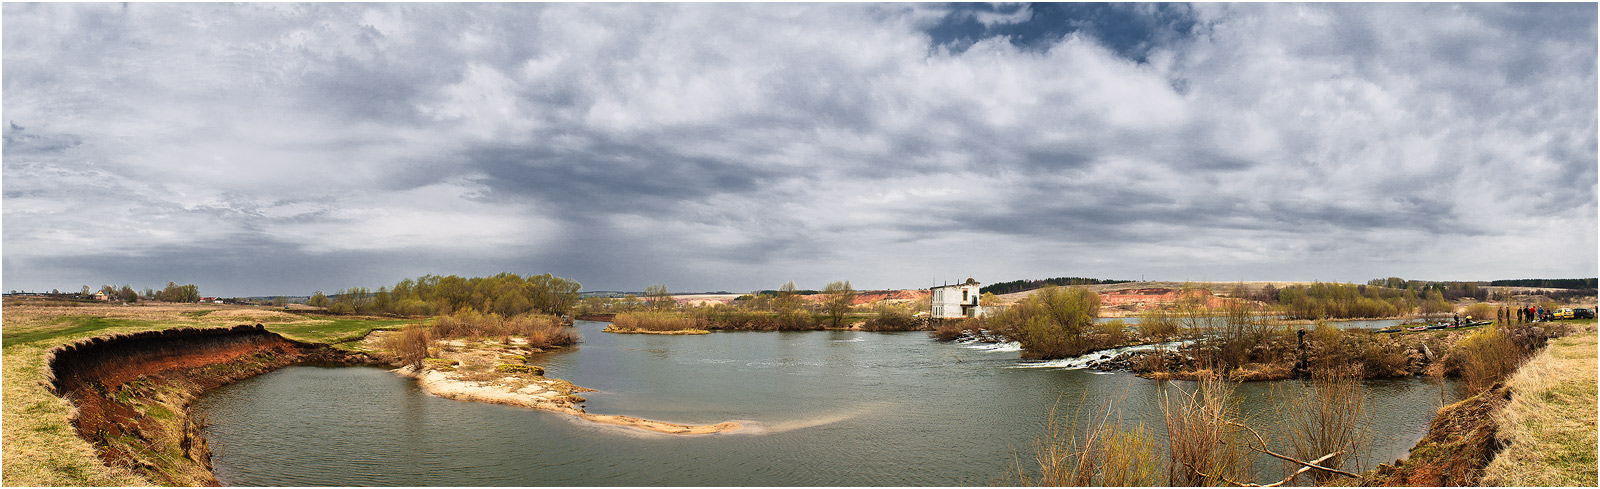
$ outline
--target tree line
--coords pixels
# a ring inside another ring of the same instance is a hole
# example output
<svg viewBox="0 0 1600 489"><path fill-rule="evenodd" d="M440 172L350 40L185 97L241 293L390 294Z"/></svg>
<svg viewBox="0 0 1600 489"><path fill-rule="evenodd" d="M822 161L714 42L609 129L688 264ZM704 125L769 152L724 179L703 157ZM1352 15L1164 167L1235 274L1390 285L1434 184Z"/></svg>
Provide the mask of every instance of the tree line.
<svg viewBox="0 0 1600 489"><path fill-rule="evenodd" d="M135 291L130 285L124 285L119 288L111 285L104 285L98 289L93 289L88 285L83 285L77 296L83 299L93 299L97 293L104 294L109 300L132 303L142 300L158 300L168 302L198 302L201 298L198 287L193 284L180 285L169 281L166 287L158 291L149 287L145 287L142 292ZM58 290L52 290L52 295L72 295L69 293L63 294Z"/></svg>
<svg viewBox="0 0 1600 489"><path fill-rule="evenodd" d="M634 325L634 329L653 330L670 330L672 325L693 323L695 329L718 330L810 330L845 327L857 293L849 280L831 282L819 291L801 290L791 280L775 290L756 291L736 298L732 304L719 304L706 307L681 308L664 283L648 286L642 297L628 296L622 298L590 297L582 300L576 310L579 316L615 315L619 318L626 315L626 321ZM822 300L807 300L806 295L823 295ZM693 321L684 323L685 318Z"/></svg>
<svg viewBox="0 0 1600 489"><path fill-rule="evenodd" d="M1529 279L1495 280L1490 282L1490 286L1506 286L1527 287L1573 289L1597 289L1597 278L1584 278L1582 279Z"/></svg>
<svg viewBox="0 0 1600 489"><path fill-rule="evenodd" d="M1007 294L1038 289L1048 286L1097 285L1123 283L1132 282L1127 280L1103 279L1076 277L1054 277L1056 278L1014 280L1014 281L994 283L980 288L980 293Z"/></svg>
<svg viewBox="0 0 1600 489"><path fill-rule="evenodd" d="M442 276L432 275L403 279L391 287L380 287L376 291L360 286L343 289L330 296L319 290L309 297L308 305L327 308L331 312L346 314L387 314L412 317L419 316L449 315L470 309L482 313L511 317L532 313L566 315L578 304L581 285L576 281L548 274L522 276L512 273L502 273L493 276L465 278L454 275Z"/></svg>

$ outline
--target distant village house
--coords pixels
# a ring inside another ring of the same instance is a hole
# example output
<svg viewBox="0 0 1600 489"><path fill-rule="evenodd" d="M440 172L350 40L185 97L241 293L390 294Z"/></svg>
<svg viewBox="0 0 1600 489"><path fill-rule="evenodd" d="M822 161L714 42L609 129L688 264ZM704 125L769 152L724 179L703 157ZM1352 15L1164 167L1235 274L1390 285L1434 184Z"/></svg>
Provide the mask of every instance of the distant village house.
<svg viewBox="0 0 1600 489"><path fill-rule="evenodd" d="M960 284L935 287L931 288L931 308L930 315L934 318L975 318L984 316L979 302L980 294L980 283L969 277L965 282Z"/></svg>

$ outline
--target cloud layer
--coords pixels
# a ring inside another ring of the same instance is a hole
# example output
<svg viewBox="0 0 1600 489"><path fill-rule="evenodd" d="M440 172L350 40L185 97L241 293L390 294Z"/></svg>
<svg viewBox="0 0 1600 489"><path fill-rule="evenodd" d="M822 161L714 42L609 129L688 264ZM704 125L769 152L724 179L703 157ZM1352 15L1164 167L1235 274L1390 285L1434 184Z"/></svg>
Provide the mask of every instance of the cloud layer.
<svg viewBox="0 0 1600 489"><path fill-rule="evenodd" d="M246 4L5 4L4 9L4 289L197 282L209 295L290 294L385 284L420 274L556 273L597 289L636 289L662 281L675 290L742 290L850 279L859 287L916 287L973 276L984 282L1063 275L1184 280L1480 279L1596 276L1596 14L1589 4L1289 4L936 6L913 4Z"/></svg>

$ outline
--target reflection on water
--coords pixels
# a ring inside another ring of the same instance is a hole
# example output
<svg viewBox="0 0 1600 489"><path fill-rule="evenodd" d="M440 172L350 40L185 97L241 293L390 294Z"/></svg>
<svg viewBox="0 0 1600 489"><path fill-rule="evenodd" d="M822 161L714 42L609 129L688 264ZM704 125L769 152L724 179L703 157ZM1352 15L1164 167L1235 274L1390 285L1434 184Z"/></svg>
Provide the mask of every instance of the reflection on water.
<svg viewBox="0 0 1600 489"><path fill-rule="evenodd" d="M1016 350L974 350L958 344L932 342L922 333L811 332L728 333L688 336L616 335L598 332L604 323L579 322L586 343L538 358L549 374L600 391L585 394L590 413L624 414L680 423L746 422L745 433L692 437L657 435L585 423L571 417L511 407L444 400L422 394L413 382L380 369L291 367L217 390L196 403L212 424L207 430L218 478L228 485L484 485L513 486L588 485L623 486L652 485L986 485L1005 475L1014 461L1029 456L1051 409L1120 399L1120 419L1127 427L1141 424L1163 437L1159 399L1165 389L1193 384L1144 380L1127 374L1058 368L1007 369L1019 364ZM1441 400L1454 401L1452 390L1417 378L1368 382L1366 392L1375 437L1362 462L1367 467L1401 456L1421 436ZM1268 428L1277 418L1273 408L1305 388L1297 381L1243 384L1238 390L1243 416L1250 424ZM1282 473L1274 461L1256 464L1266 477Z"/></svg>

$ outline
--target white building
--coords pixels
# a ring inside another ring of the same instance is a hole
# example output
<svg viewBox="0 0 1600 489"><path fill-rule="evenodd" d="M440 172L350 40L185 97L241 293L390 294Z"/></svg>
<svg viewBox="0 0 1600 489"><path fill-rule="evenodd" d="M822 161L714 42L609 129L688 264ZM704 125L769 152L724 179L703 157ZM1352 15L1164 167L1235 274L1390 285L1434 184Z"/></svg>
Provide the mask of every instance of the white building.
<svg viewBox="0 0 1600 489"><path fill-rule="evenodd" d="M984 316L979 302L980 283L969 277L964 283L931 288L931 318L975 318Z"/></svg>

